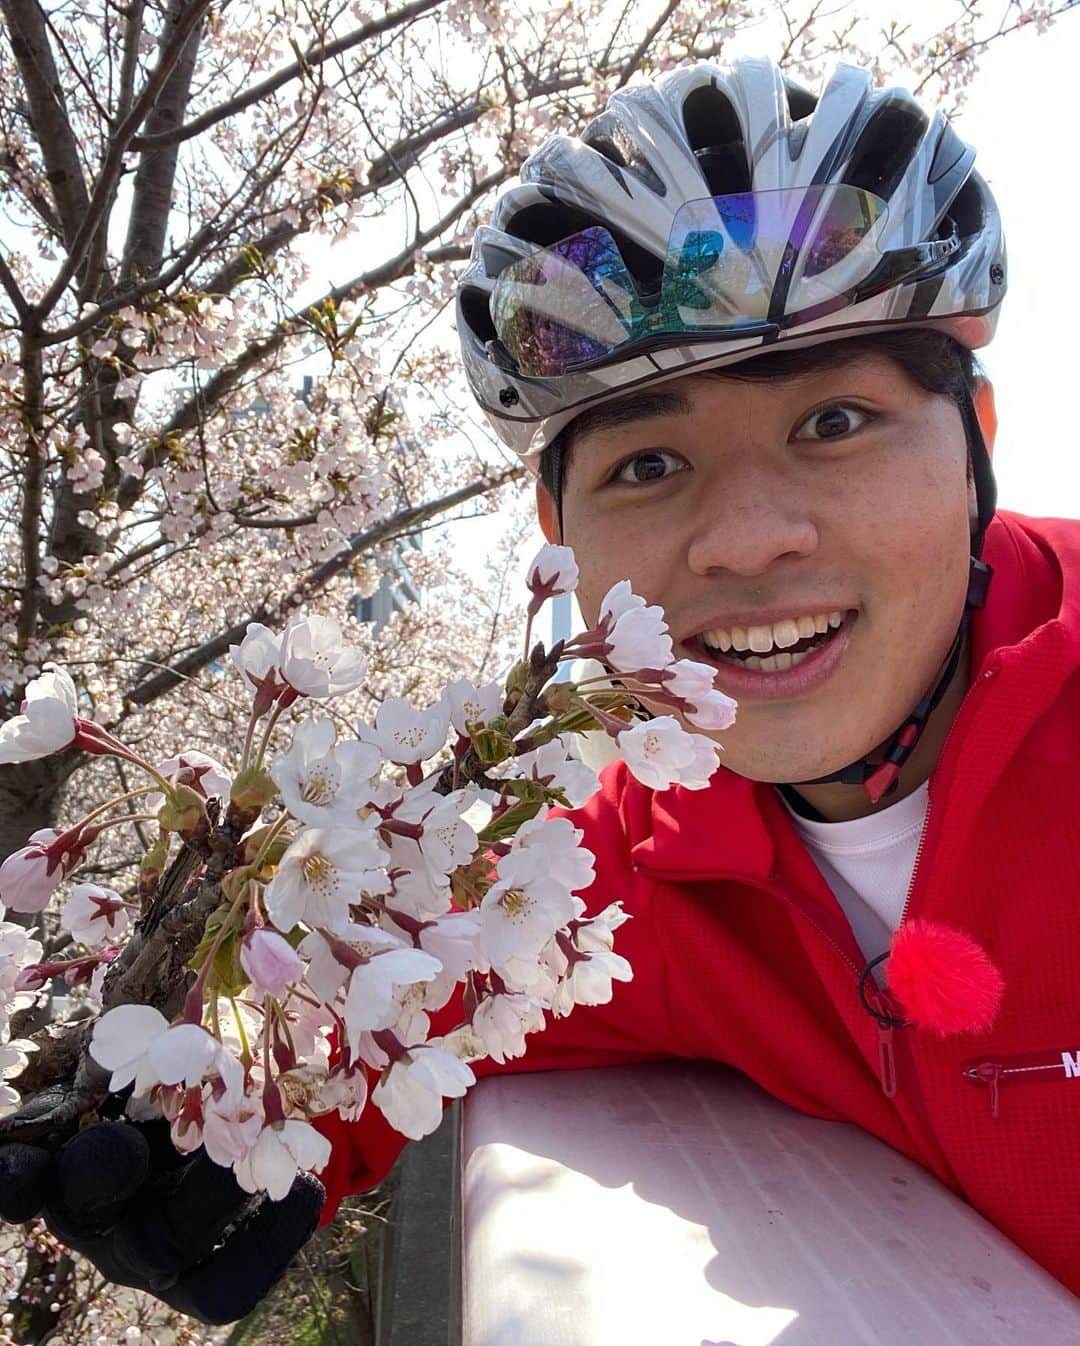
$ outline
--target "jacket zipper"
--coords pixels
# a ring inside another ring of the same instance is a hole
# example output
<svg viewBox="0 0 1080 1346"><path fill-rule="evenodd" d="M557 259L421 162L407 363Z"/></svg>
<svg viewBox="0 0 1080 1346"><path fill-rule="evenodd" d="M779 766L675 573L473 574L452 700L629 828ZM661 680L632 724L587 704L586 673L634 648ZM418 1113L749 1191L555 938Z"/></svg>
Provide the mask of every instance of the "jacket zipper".
<svg viewBox="0 0 1080 1346"><path fill-rule="evenodd" d="M968 1062L962 1068L963 1077L969 1084L988 1090L991 1117L997 1119L1000 1115L1000 1094L1003 1087L1018 1084L1050 1084L1075 1078L1080 1080L1080 1052L1063 1052L1059 1051Z"/></svg>
<svg viewBox="0 0 1080 1346"><path fill-rule="evenodd" d="M791 891L781 887L769 885L769 890L803 916L850 970L856 983L863 969L844 949L840 944ZM876 1021L878 1041L879 1078L883 1092L890 1099L895 1098L898 1086L892 1026ZM871 977L865 985L864 994L878 1012L889 1017L898 1017L898 1008L886 992Z"/></svg>
<svg viewBox="0 0 1080 1346"><path fill-rule="evenodd" d="M895 1098L897 1090L897 1078L893 1038L894 1028L878 1023L880 1075L883 1091L889 1099ZM933 813L934 793L932 787L928 792L926 815L917 846L911 878L898 923L897 930L906 921L913 894L919 877L919 873L927 838L930 834L931 821ZM963 702L948 730L939 755L939 762L946 757L950 742L962 717L961 712L964 708ZM984 669L977 682L988 681L994 676L996 668ZM969 697L973 688L969 688ZM918 1101L922 1102L920 1093Z"/></svg>

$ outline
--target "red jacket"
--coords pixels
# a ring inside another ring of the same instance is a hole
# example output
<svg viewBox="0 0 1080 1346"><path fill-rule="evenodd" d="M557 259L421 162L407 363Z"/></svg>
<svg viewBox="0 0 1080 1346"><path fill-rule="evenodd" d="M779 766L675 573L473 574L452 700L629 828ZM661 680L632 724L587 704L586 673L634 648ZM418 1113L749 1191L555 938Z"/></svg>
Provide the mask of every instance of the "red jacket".
<svg viewBox="0 0 1080 1346"><path fill-rule="evenodd" d="M605 1007L581 1008L533 1038L525 1060L479 1070L573 1068L675 1057L719 1060L735 1066L788 1105L815 1116L854 1122L930 1170L1075 1292L1080 1293L1080 521L1038 520L1001 513L988 531L985 555L995 569L987 606L973 617L971 684L929 783L929 813L905 914L940 921L967 932L986 950L1004 976L1003 1002L991 1031L943 1038L911 1027L882 1032L858 1000L855 981L865 962L842 912L800 840L774 788L719 770L707 790L650 792L617 764L604 773L602 791L572 816L597 859L590 909L620 897L634 918L617 932L616 947L633 964L634 976ZM357 1124L324 1123L335 1149L326 1173L328 1219L343 1195L380 1181L402 1144L371 1107Z"/></svg>

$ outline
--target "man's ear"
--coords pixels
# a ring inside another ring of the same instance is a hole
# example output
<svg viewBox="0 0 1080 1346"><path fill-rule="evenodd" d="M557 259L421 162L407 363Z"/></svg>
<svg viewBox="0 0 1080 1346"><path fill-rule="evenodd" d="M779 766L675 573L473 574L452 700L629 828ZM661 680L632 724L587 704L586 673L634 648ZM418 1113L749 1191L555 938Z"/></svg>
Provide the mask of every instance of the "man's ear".
<svg viewBox="0 0 1080 1346"><path fill-rule="evenodd" d="M988 378L980 378L974 387L972 396L975 409L987 450L988 455L992 459L998 424L993 386Z"/></svg>
<svg viewBox="0 0 1080 1346"><path fill-rule="evenodd" d="M539 525L548 543L561 544L561 532L558 521L558 513L554 499L544 483L538 479L536 483L536 508Z"/></svg>

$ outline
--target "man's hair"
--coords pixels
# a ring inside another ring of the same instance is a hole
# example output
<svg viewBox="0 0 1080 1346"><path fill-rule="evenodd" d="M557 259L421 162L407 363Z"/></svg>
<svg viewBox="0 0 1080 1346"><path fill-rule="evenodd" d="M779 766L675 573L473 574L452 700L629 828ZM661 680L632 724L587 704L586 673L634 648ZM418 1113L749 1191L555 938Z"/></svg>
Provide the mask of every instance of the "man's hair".
<svg viewBox="0 0 1080 1346"><path fill-rule="evenodd" d="M929 393L947 396L960 407L983 373L974 353L943 332L921 328L887 331L790 350L779 349L732 365L707 371L711 375L739 381L765 381L772 378L791 378L838 366L869 353L891 358L914 383ZM566 426L543 451L539 467L540 479L559 506L575 433L586 426L591 414L587 411Z"/></svg>

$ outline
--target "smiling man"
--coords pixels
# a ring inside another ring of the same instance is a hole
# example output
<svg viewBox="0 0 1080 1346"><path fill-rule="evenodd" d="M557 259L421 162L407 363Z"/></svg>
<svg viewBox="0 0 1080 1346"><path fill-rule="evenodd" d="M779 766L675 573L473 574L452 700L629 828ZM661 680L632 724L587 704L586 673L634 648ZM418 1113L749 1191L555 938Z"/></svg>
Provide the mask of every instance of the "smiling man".
<svg viewBox="0 0 1080 1346"><path fill-rule="evenodd" d="M991 194L947 120L900 89L876 90L869 73L841 65L816 96L793 84L768 59L687 68L618 94L577 137L555 136L534 154L477 235L459 290L459 330L470 387L504 441L538 472L538 514L547 537L575 548L583 615L592 622L607 587L622 578L666 611L679 654L714 666L716 687L738 699L737 723L721 735L724 764L704 791L648 791L619 764L605 773L601 794L573 815L598 859L591 904L622 898L633 918L619 935L635 979L603 1005L553 1025L531 1048L523 1068L593 1065L674 1055L727 1061L798 1110L856 1123L926 1166L1071 1288L1080 1292L1080 830L1080 523L995 513L993 395L972 354L992 337L1007 278L1000 222Z"/></svg>

